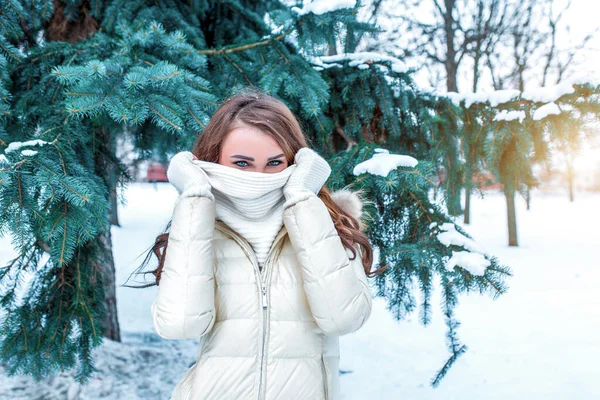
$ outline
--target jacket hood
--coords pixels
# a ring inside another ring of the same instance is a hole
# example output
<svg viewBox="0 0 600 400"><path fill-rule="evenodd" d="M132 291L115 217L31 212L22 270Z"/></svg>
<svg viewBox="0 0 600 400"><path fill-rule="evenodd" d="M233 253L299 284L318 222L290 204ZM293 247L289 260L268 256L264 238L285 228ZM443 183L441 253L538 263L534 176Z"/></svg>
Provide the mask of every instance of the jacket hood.
<svg viewBox="0 0 600 400"><path fill-rule="evenodd" d="M339 207L359 221L361 231L366 228L362 219L363 215L363 208L364 202L360 195L355 191L345 188L334 191L330 194L332 199Z"/></svg>

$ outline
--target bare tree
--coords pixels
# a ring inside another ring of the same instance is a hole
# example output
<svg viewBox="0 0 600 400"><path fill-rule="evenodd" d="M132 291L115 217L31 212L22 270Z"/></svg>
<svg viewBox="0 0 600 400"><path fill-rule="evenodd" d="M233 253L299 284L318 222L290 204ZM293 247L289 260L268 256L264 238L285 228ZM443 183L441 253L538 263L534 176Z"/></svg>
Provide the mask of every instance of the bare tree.
<svg viewBox="0 0 600 400"><path fill-rule="evenodd" d="M557 11L557 0L511 0L509 19L510 26L506 30L501 40L487 54L486 64L491 75L493 85L496 90L507 86L521 90L525 90L526 82L535 87L540 86L545 86L551 83L560 83L570 73L576 70L579 65L577 58L586 48L591 40L597 35L599 28L592 30L584 37L576 42L569 40L568 45L560 47L558 43L559 38L570 37L570 25L566 22L565 17L572 4L572 0L568 0L566 4ZM512 54L512 60L507 62L507 54Z"/></svg>
<svg viewBox="0 0 600 400"><path fill-rule="evenodd" d="M473 87L477 87L485 54L489 53L495 47L506 28L506 15L510 0L430 0L426 1L404 0L393 2L394 9L390 0L387 5L385 0L375 0L371 2L370 17L371 22L385 21L396 28L389 29L385 43L386 51L392 50L396 55L405 58L418 58L423 60L430 69L435 70L442 69L445 73L445 85L447 91L459 91L458 76L459 70L465 59L470 58L474 61L473 76ZM367 45L368 50L382 50L382 42L372 42Z"/></svg>

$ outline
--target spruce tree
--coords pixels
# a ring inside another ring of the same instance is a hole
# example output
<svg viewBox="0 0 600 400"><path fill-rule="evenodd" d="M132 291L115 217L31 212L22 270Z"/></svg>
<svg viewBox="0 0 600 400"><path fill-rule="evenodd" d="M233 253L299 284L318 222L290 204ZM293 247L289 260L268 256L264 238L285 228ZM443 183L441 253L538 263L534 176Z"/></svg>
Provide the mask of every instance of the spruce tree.
<svg viewBox="0 0 600 400"><path fill-rule="evenodd" d="M283 100L300 119L313 147L329 160L333 172L328 184L333 190L349 184L365 189L372 202L366 207L372 219L367 231L379 255L379 265L388 265L388 271L376 279L377 295L385 297L394 318L401 319L416 309L416 291L423 293L419 319L426 325L431 319L431 296L436 278L441 285L450 357L431 382L436 386L454 361L467 349L457 338L458 322L453 313L461 293L474 290L496 297L506 291L505 280L510 271L480 249L431 196L435 191L454 201L462 172L459 155L460 108L445 98L420 92L402 62L386 55L356 52L361 36L378 34L376 27L356 20L360 3L316 1L304 7L273 1L127 1L71 0L67 2L0 0L0 24L5 28L0 36L1 92L0 147L3 151L0 167L0 235L11 234L17 257L0 269L2 317L0 336L1 358L8 363L8 374L25 373L41 378L60 369L78 367L76 379L84 383L95 369L90 350L101 343L103 336L119 340L116 306L105 299L114 298L114 269L109 224L117 206L110 196L131 179L116 155L115 143L125 129L131 133L142 158L157 154L166 162L177 151L189 149L220 101L245 86L256 86ZM354 171L356 166L378 153L381 149L418 158L418 165L398 167L385 176ZM436 188L435 175L440 163L447 167L451 186ZM20 276L26 270L35 274L29 287L22 287ZM476 260L483 269L474 271L464 255Z"/></svg>
<svg viewBox="0 0 600 400"><path fill-rule="evenodd" d="M465 188L467 195L471 192L473 174L479 172L490 172L502 187L506 200L508 239L509 246L518 246L517 221L515 199L518 193L529 203L530 189L539 186L532 169L538 163L550 169L553 153L559 152L566 158L570 198L573 199L573 181L572 163L587 138L595 134L593 127L600 115L600 103L598 97L600 85L593 77L575 76L559 84L524 91L512 90L502 90L483 93L449 93L445 95L461 108L462 122L461 144L465 162Z"/></svg>

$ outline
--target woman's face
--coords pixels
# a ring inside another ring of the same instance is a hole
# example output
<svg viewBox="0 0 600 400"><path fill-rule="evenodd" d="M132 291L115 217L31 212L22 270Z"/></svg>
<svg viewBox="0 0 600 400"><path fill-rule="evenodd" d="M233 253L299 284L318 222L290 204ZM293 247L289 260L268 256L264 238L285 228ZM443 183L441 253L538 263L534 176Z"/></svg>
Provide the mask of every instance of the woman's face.
<svg viewBox="0 0 600 400"><path fill-rule="evenodd" d="M220 157L218 163L227 166L245 171L249 171L267 173L277 173L289 167L283 151L274 138L258 129L249 125L241 124L228 133L222 145Z"/></svg>

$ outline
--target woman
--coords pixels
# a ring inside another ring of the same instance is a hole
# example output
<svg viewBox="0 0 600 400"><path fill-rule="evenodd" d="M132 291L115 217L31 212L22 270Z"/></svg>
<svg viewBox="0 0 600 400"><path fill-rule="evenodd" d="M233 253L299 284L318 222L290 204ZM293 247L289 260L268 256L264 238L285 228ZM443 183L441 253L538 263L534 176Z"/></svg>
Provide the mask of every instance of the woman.
<svg viewBox="0 0 600 400"><path fill-rule="evenodd" d="M297 400L339 399L339 353L338 336L355 331L363 325L371 313L371 295L366 277L371 275L372 249L364 233L361 218L363 202L357 193L344 189L330 195L324 184L332 171L327 162L307 146L307 142L295 117L282 102L266 94L250 92L236 95L219 107L190 152L177 153L171 161L166 175L180 194L176 202L167 243L162 255L155 247L160 262L155 274L159 288L151 309L155 330L164 339L202 339L196 362L174 388L171 398L175 400L240 400L244 399Z"/></svg>

